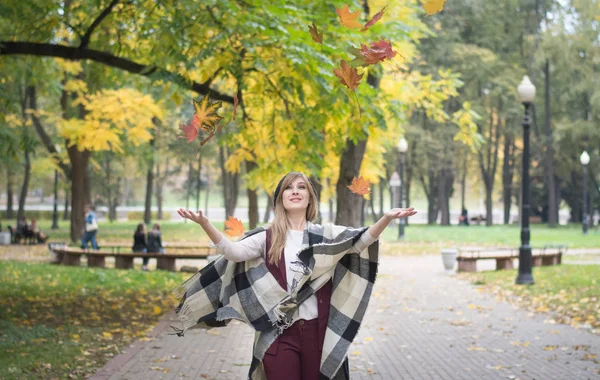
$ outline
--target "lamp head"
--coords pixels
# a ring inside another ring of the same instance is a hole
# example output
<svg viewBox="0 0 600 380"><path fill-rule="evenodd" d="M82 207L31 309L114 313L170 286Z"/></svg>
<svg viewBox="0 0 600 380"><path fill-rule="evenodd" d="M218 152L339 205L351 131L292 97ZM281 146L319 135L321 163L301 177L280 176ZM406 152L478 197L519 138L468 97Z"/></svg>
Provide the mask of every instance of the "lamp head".
<svg viewBox="0 0 600 380"><path fill-rule="evenodd" d="M528 76L524 76L522 81L517 88L518 95L521 102L527 104L532 103L535 97L536 92L536 88L530 80Z"/></svg>

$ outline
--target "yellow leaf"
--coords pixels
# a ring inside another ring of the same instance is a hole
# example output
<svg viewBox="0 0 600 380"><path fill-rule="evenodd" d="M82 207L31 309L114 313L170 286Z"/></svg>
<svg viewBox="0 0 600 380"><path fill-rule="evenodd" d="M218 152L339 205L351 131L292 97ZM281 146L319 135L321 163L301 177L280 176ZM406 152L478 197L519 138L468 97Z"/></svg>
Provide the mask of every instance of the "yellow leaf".
<svg viewBox="0 0 600 380"><path fill-rule="evenodd" d="M371 341L374 339L371 337L367 337L366 336L365 341Z"/></svg>
<svg viewBox="0 0 600 380"><path fill-rule="evenodd" d="M432 15L434 14L442 11L444 7L446 0L424 0L423 5L424 10L426 11L428 15Z"/></svg>
<svg viewBox="0 0 600 380"><path fill-rule="evenodd" d="M104 337L108 339L112 338L112 334L109 332L104 332L102 333L103 337Z"/></svg>
<svg viewBox="0 0 600 380"><path fill-rule="evenodd" d="M154 314L158 314L157 315L162 313L162 309L158 306L154 306L153 311L154 309Z"/></svg>
<svg viewBox="0 0 600 380"><path fill-rule="evenodd" d="M543 348L543 349L547 351L552 351L559 347L555 345L548 345Z"/></svg>

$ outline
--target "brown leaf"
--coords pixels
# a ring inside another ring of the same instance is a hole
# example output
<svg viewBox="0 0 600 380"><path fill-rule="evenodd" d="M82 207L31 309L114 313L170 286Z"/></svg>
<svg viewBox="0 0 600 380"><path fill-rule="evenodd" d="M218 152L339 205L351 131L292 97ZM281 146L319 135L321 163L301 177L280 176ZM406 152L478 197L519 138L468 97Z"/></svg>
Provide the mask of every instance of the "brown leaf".
<svg viewBox="0 0 600 380"><path fill-rule="evenodd" d="M362 44L360 50L352 46L349 50L350 53L356 56L356 58L350 62L352 66L366 66L376 64L386 59L392 59L398 53L393 50L390 42L383 39L377 42L374 42L369 46Z"/></svg>
<svg viewBox="0 0 600 380"><path fill-rule="evenodd" d="M354 193L363 196L370 193L370 185L371 185L369 181L364 179L361 175L360 177L356 178L356 176L353 180L352 183L348 188Z"/></svg>
<svg viewBox="0 0 600 380"><path fill-rule="evenodd" d="M238 219L234 217L230 216L226 222L225 220L225 229L226 227L225 233L232 237L237 236L241 236L244 232L244 227L241 221Z"/></svg>
<svg viewBox="0 0 600 380"><path fill-rule="evenodd" d="M340 69L334 69L334 74L339 78L341 83L346 86L351 90L354 91L358 85L363 76L362 74L358 75L357 69L349 66L346 61L342 60Z"/></svg>
<svg viewBox="0 0 600 380"><path fill-rule="evenodd" d="M360 15L360 9L354 12L350 12L347 4L340 9L336 8L336 12L340 19L341 24L349 28L362 28L362 24L359 22L357 20Z"/></svg>
<svg viewBox="0 0 600 380"><path fill-rule="evenodd" d="M309 32L313 40L314 41L320 44L324 43L323 42L323 32L319 32L317 27L315 23L313 22L312 26L309 26Z"/></svg>
<svg viewBox="0 0 600 380"><path fill-rule="evenodd" d="M387 5L385 6L368 21L360 31L363 32L367 30L373 25L379 21L385 12Z"/></svg>

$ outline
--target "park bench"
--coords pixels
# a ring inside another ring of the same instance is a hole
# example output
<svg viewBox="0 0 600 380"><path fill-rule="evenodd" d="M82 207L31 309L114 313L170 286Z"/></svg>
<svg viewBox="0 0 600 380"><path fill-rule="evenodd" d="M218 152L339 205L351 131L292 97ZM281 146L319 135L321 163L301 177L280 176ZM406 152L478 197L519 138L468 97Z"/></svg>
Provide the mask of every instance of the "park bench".
<svg viewBox="0 0 600 380"><path fill-rule="evenodd" d="M50 248L54 258L53 262L65 265L74 266L81 266L81 256L87 256L88 267L105 267L105 257L115 257L115 268L122 269L132 269L134 259L146 257L149 258L156 258L157 262L157 269L172 271L176 271L176 259L207 259L214 249L207 246L201 246L206 249L206 253L163 253L124 252L120 252L101 250L87 250L76 248L72 248L65 246L55 246Z"/></svg>
<svg viewBox="0 0 600 380"><path fill-rule="evenodd" d="M513 260L519 257L519 248L461 248L457 257L458 267L458 272L475 272L477 269L477 260L488 260L492 259L496 260L496 270L513 269ZM547 245L542 248L532 248L532 266L545 266L560 265L562 261L562 256L567 250L567 245Z"/></svg>
<svg viewBox="0 0 600 380"><path fill-rule="evenodd" d="M203 245L195 243L174 243L164 242L163 246L168 253L174 253L194 251L197 252L203 252L207 255L214 253L214 247L205 244ZM109 249L112 253L131 252L132 247L131 244L115 243L105 243L99 242L98 245L101 249Z"/></svg>

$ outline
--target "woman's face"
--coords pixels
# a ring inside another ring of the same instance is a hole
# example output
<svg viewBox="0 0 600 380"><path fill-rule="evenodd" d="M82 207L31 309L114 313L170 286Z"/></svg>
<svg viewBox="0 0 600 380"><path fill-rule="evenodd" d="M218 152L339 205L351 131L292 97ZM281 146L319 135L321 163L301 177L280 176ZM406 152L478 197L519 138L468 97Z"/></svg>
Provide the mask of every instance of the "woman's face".
<svg viewBox="0 0 600 380"><path fill-rule="evenodd" d="M283 205L285 210L289 212L295 210L306 210L308 207L310 194L308 188L309 185L306 182L302 177L297 177L287 188L283 190Z"/></svg>

